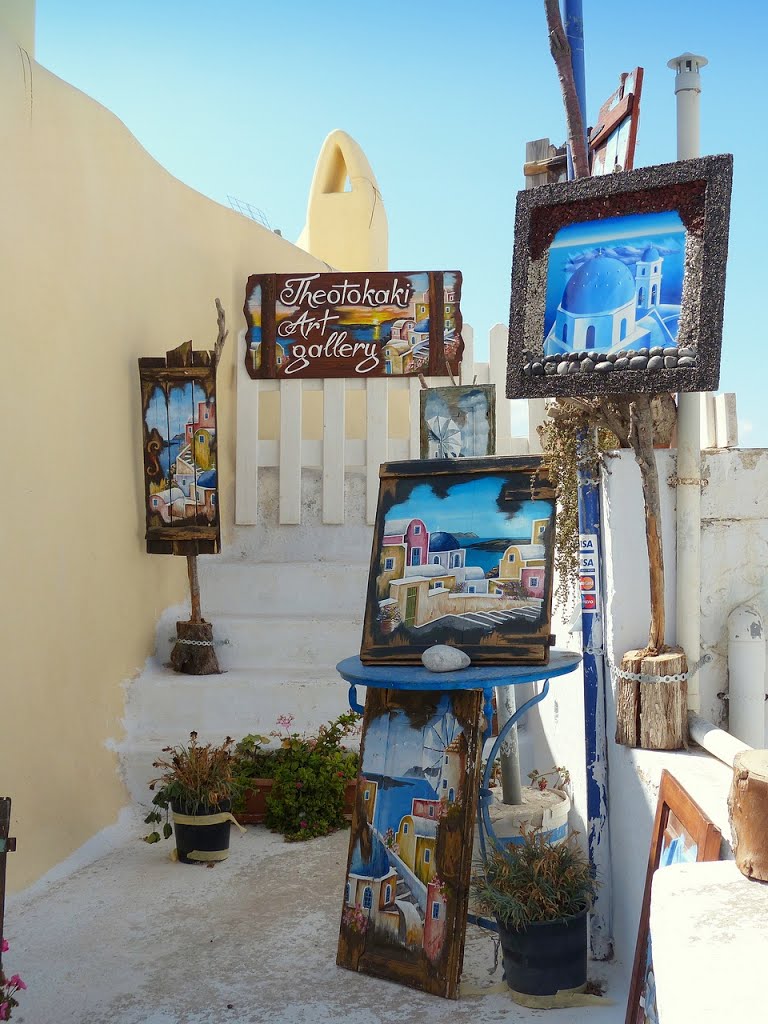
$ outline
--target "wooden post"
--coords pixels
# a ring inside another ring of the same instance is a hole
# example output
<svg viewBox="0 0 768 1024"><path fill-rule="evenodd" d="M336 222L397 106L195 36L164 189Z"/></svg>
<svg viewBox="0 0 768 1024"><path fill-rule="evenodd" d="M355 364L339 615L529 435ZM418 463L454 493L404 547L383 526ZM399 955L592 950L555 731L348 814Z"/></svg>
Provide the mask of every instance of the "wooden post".
<svg viewBox="0 0 768 1024"><path fill-rule="evenodd" d="M4 921L6 874L6 854L16 850L16 839L9 836L11 813L11 798L4 797L0 799L0 940L4 933ZM0 945L0 973L2 970L2 949Z"/></svg>
<svg viewBox="0 0 768 1024"><path fill-rule="evenodd" d="M733 778L728 801L729 814L736 865L744 876L768 882L768 749L757 750L749 749L736 754L733 765Z"/></svg>

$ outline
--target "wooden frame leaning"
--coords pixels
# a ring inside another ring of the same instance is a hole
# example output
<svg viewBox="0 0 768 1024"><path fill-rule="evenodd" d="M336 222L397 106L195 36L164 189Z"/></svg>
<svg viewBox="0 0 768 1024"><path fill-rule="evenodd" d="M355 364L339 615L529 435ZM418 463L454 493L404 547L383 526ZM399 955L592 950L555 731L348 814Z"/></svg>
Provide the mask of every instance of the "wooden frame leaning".
<svg viewBox="0 0 768 1024"><path fill-rule="evenodd" d="M657 1020L655 1009L655 988L651 950L649 924L652 877L657 869L673 863L711 861L720 859L721 833L674 777L663 769L651 840L643 898L625 1020L625 1024L646 1024Z"/></svg>

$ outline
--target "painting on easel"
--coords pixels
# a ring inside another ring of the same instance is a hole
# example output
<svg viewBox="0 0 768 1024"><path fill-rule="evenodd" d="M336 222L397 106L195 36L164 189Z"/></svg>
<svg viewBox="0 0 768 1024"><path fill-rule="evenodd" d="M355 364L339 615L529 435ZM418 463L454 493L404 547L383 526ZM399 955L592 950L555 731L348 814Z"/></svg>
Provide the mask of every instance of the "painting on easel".
<svg viewBox="0 0 768 1024"><path fill-rule="evenodd" d="M480 691L442 693L369 690L367 696L360 771L345 885L337 963L342 967L393 980L439 995L456 998L463 951L480 755Z"/></svg>
<svg viewBox="0 0 768 1024"><path fill-rule="evenodd" d="M538 456L515 458L441 459L384 464L380 471L380 488L360 659L367 664L396 662L417 665L424 650L438 643L459 646L473 661L497 664L545 664L549 656L555 497L545 464Z"/></svg>

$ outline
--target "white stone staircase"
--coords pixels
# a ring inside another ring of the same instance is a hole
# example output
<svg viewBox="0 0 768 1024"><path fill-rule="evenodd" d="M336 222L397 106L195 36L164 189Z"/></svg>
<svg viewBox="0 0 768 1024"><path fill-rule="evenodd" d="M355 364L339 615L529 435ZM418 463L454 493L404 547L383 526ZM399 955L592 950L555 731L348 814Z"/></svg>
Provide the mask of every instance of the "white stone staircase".
<svg viewBox="0 0 768 1024"><path fill-rule="evenodd" d="M268 733L275 728L277 715L293 713L295 730L312 730L347 708L347 687L335 671L336 662L359 652L368 564L313 561L297 562L232 563L220 557L199 560L204 617L213 623L217 657L223 673L212 676L181 675L168 668L177 619L189 618L189 607L179 606L165 610L156 627L156 652L138 678L128 688L125 723L126 737L120 751L125 780L134 799L147 803L147 780L153 775L151 764L164 746L185 741L193 728L203 740L221 741L228 734L237 739L250 732Z"/></svg>

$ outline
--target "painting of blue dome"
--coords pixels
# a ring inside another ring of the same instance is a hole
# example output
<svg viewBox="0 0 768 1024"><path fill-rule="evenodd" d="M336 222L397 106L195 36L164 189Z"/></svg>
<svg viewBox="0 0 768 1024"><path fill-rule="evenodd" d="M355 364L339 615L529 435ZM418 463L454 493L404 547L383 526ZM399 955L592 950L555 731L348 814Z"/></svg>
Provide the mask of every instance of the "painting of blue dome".
<svg viewBox="0 0 768 1024"><path fill-rule="evenodd" d="M564 310L573 313L591 313L616 309L634 300L635 294L635 281L632 273L626 265L616 258L606 255L599 255L582 265L571 277L564 291L561 305Z"/></svg>
<svg viewBox="0 0 768 1024"><path fill-rule="evenodd" d="M429 551L439 552L448 551L453 551L459 549L460 545L456 538L450 533L438 531L430 535Z"/></svg>
<svg viewBox="0 0 768 1024"><path fill-rule="evenodd" d="M650 244L644 251L642 255L642 260L645 262L654 262L661 259L660 253L656 247Z"/></svg>

